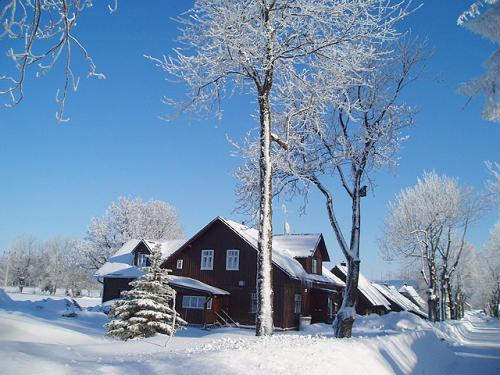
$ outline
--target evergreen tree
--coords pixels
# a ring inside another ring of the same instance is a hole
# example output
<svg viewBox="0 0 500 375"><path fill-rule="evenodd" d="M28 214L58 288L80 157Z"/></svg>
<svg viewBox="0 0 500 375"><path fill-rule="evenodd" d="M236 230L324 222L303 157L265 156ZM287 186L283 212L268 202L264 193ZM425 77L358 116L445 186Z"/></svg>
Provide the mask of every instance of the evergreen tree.
<svg viewBox="0 0 500 375"><path fill-rule="evenodd" d="M151 337L157 333L172 335L177 329L181 329L186 322L180 318L174 308L175 292L169 285L168 271L159 267L162 262L160 249L158 245L153 250L151 256L151 265L142 269L145 275L130 283L133 288L129 291L123 293L124 298L116 302L109 313L113 320L106 324L107 336L114 336L122 340Z"/></svg>

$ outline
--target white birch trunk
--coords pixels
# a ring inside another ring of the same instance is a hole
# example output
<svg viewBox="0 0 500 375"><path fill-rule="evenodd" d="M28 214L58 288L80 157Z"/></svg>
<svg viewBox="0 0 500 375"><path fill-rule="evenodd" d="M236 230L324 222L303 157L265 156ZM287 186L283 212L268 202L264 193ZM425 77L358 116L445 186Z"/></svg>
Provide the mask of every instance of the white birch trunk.
<svg viewBox="0 0 500 375"><path fill-rule="evenodd" d="M256 336L262 336L271 335L273 332L273 302L272 279L272 176L271 149L271 116L269 98L269 93L267 92L259 97L260 119L261 124L260 131L260 155L259 159L260 181L260 207L258 219L258 229L259 233L258 248L257 271L257 280L258 310L256 320Z"/></svg>

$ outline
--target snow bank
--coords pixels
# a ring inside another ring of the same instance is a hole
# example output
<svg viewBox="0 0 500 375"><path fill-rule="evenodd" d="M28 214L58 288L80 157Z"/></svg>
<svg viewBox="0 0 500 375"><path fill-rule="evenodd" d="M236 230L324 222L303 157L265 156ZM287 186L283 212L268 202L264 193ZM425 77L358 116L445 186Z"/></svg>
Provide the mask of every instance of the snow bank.
<svg viewBox="0 0 500 375"><path fill-rule="evenodd" d="M123 342L105 338L102 326L107 319L104 314L83 311L76 319L44 316L43 310L35 309L18 312L7 311L0 306L0 368L16 374L140 374L264 374L309 375L333 373L343 374L412 375L470 374L475 372L461 371L462 366L448 344L434 333L440 327L409 313L391 313L383 316L373 315L356 318L352 339L334 339L331 326L324 324L314 324L304 332L281 332L271 337L257 338L252 330L229 328L206 330L190 327L171 338L161 335L149 339ZM464 335L474 328L475 322L457 322L463 327L446 330L449 340L458 337L458 329L464 329ZM0 299L4 305L20 307L0 290ZM496 374L493 363L489 372L479 369L477 373L486 374ZM485 328L475 328L476 332L484 336ZM53 301L46 301L48 305L58 305ZM463 342L471 338L463 336ZM451 327L455 324L441 323Z"/></svg>
<svg viewBox="0 0 500 375"><path fill-rule="evenodd" d="M12 302L12 300L3 289L0 289L0 304L7 304L11 302Z"/></svg>

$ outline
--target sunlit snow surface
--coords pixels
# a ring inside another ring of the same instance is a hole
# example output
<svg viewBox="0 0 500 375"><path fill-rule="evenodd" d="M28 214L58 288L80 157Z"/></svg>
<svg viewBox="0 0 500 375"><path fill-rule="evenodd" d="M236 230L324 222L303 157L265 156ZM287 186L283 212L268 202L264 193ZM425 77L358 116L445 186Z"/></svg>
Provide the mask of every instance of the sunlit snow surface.
<svg viewBox="0 0 500 375"><path fill-rule="evenodd" d="M0 289L0 373L17 374L222 374L321 374L329 373L346 374L500 374L500 326L497 321L487 319L479 313L470 314L461 322L431 324L410 313L391 313L385 316L370 315L356 319L353 339L341 340L333 338L330 326L322 324L311 325L306 332L278 332L271 338L256 338L252 330L229 328L206 330L190 327L171 338L158 336L151 339L123 342L104 337L103 325L108 318L98 309L98 298L85 298L75 300L83 307L76 318L61 317L67 305L62 296L47 300L43 297L24 294L5 294Z"/></svg>

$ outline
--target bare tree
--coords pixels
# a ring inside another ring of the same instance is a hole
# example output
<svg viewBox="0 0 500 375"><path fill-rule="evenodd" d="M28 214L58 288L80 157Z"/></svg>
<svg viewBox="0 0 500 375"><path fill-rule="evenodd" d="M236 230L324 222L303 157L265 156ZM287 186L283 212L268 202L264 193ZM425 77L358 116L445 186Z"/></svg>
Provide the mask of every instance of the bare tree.
<svg viewBox="0 0 500 375"><path fill-rule="evenodd" d="M110 205L103 216L91 220L85 240L76 245L87 260L87 268L96 270L126 242L130 239L150 239L154 240L179 239L184 236L182 228L178 222L177 213L174 207L165 202L152 199L144 202L139 198L120 197Z"/></svg>
<svg viewBox="0 0 500 375"><path fill-rule="evenodd" d="M5 96L9 98L8 106L15 106L24 99L24 86L30 70L36 70L36 77L45 76L61 59L64 66L64 81L62 87L56 94L56 100L59 106L56 116L58 121L67 121L65 114L65 104L70 89L76 90L80 79L74 72L72 66L73 49L80 50L88 64L89 69L88 76L100 78L106 77L97 71L95 63L82 42L74 32L81 13L93 5L93 0L6 0L0 2L0 40L7 38L13 41L7 45L6 55L13 63L13 69L2 68L0 72L0 97Z"/></svg>
<svg viewBox="0 0 500 375"><path fill-rule="evenodd" d="M220 116L220 100L236 91L251 93L257 104L259 124L258 160L259 182L257 225L259 234L258 247L258 274L257 278L258 304L256 335L270 335L273 330L271 245L272 247L272 153L273 143L287 145L286 133L283 139L274 131L276 123L281 120L289 123L310 107L308 98L297 104L299 87L305 86L326 72L321 63L324 58L337 63L329 67L330 73L335 73L338 87L344 87L353 77L353 73L365 58L372 59L375 53L370 44L392 38L396 33L393 25L407 14L407 9L403 2L376 1L372 0L334 2L326 0L238 0L198 0L190 11L177 20L181 26L179 41L182 47L175 50L173 56L154 60L170 77L186 83L190 93L187 101L165 100L171 104L179 105L182 111L190 110L197 112L215 109ZM284 93L293 93L293 98L287 97Z"/></svg>

